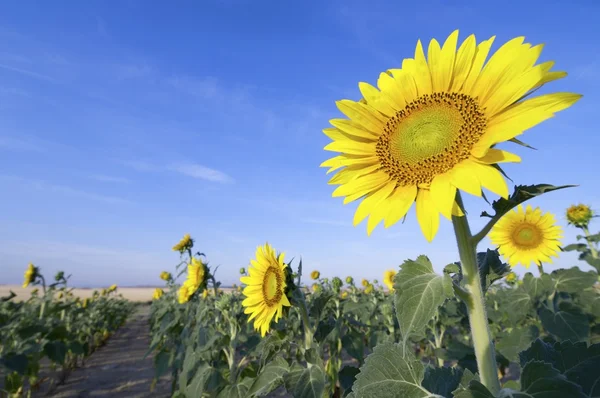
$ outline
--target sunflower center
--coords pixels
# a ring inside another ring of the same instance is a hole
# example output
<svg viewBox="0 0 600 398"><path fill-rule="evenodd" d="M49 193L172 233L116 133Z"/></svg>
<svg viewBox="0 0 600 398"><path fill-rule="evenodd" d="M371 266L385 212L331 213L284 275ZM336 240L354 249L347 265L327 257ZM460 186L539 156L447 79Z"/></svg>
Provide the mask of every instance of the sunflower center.
<svg viewBox="0 0 600 398"><path fill-rule="evenodd" d="M376 145L376 152L383 168L401 186L424 184L429 184L435 176L447 172L460 162L469 158L472 147L486 130L486 118L475 99L467 95L455 93L435 93L430 95L424 95L409 104L389 119Z"/></svg>
<svg viewBox="0 0 600 398"><path fill-rule="evenodd" d="M517 226L514 230L512 235L514 243L517 246L525 249L538 247L542 240L542 234L539 228L535 225L527 223L525 223Z"/></svg>
<svg viewBox="0 0 600 398"><path fill-rule="evenodd" d="M263 296L265 303L270 307L280 302L283 293L282 290L282 283L283 281L281 273L276 267L272 266L266 270L263 280L262 288Z"/></svg>

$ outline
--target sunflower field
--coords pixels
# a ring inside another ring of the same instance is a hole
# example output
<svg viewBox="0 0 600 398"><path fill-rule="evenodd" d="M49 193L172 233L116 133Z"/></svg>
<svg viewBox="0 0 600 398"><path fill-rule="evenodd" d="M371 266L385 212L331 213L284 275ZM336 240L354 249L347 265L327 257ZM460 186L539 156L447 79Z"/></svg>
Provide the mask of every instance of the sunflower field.
<svg viewBox="0 0 600 398"><path fill-rule="evenodd" d="M413 58L405 58L400 67L380 73L376 87L360 82L361 100L339 100L336 105L346 118L332 119L323 131L332 141L323 149L338 153L320 165L334 174L328 183L337 186L332 197L344 197L343 204L359 201L353 220L355 227L367 218L367 235L382 223L387 229L405 218L414 202L419 226L425 239L432 243L444 218L453 224L459 257L434 266L426 255L400 262L398 268L384 272L383 282L363 280L358 283L349 277L322 278L320 272L289 260L267 243L258 247L249 267L240 269L240 286L225 293L203 253L197 252L192 238L188 234L172 249L182 256L174 275L166 271L160 275L167 285L155 291L151 320L152 343L147 355L154 354L156 378L169 377L173 397L247 397L270 396L313 397L447 397L462 398L525 397L600 397L600 260L597 246L600 236L588 230L595 213L588 205L574 205L565 212L570 227L581 230L577 243L563 244L563 231L552 214L530 204L542 195L573 186L530 183L509 189L503 163L520 163L521 157L498 146L531 147L516 137L576 103L582 95L565 92L536 95L539 89L567 76L566 72L553 70L554 62L537 63L544 45L531 45L522 36L509 41L490 54L495 37L478 43L473 34L459 44L456 30L441 44L433 38L426 49L418 40ZM472 231L462 197L467 194L480 198L488 210L480 214L488 221L480 231ZM581 264L546 272L543 268L563 251L579 251ZM495 247L482 251L477 248L486 236ZM520 279L512 267L534 267Z"/></svg>
<svg viewBox="0 0 600 398"><path fill-rule="evenodd" d="M81 299L74 296L68 285L69 276L65 276L64 272L57 272L52 283L48 285L39 267L30 264L25 272L23 287L37 285L27 300L16 302L14 292L6 297L0 297L0 397L30 397L38 391L49 392L57 385L63 382L72 369L83 364L87 358L111 336L116 329L123 325L133 308L132 304L118 295L116 284L100 292L95 291L92 298Z"/></svg>

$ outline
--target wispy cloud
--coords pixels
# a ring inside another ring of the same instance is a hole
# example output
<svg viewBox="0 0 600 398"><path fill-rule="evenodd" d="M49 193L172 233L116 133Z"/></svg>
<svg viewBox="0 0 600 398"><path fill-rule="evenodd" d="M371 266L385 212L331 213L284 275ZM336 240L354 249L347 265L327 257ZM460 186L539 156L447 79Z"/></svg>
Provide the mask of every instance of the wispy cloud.
<svg viewBox="0 0 600 398"><path fill-rule="evenodd" d="M231 177L224 173L220 171L213 169L194 163L178 163L178 164L169 165L168 169L175 172L194 178L217 182L224 183L230 183L234 181Z"/></svg>
<svg viewBox="0 0 600 398"><path fill-rule="evenodd" d="M58 81L49 76L42 74L26 69L18 67L11 66L6 64L0 63L0 69L2 69L17 73L23 75L36 79L50 82L55 83Z"/></svg>
<svg viewBox="0 0 600 398"><path fill-rule="evenodd" d="M15 138L12 137L0 136L0 149L15 151L20 151L43 152L44 148L40 145L32 140Z"/></svg>
<svg viewBox="0 0 600 398"><path fill-rule="evenodd" d="M112 204L131 204L132 202L123 198L112 196L93 193L74 188L69 186L50 183L43 181L28 179L18 176L0 175L0 180L10 181L19 183L28 188L43 191L47 194L53 192L66 195L94 201Z"/></svg>
<svg viewBox="0 0 600 398"><path fill-rule="evenodd" d="M111 176L103 175L91 175L90 178L99 181L105 182L124 183L129 183L130 181L129 179L122 177Z"/></svg>

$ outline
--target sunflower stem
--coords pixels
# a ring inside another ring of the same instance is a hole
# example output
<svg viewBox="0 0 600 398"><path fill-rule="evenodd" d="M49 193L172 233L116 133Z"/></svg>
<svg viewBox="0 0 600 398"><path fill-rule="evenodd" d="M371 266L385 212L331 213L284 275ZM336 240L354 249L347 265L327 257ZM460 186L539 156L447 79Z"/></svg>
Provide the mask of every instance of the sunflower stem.
<svg viewBox="0 0 600 398"><path fill-rule="evenodd" d="M306 305L306 301L305 296L300 287L298 288L300 295L299 305L299 309L303 325L304 333L304 338L305 350L312 348L313 338L313 333L310 325L310 321L308 315L308 311Z"/></svg>
<svg viewBox="0 0 600 398"><path fill-rule="evenodd" d="M476 257L476 249L477 243L471 234L469 224L466 216L458 217L453 215L452 220L457 242L463 275L466 281L465 289L469 297L461 297L467 306L473 342L478 368L482 383L494 394L500 390L494 344L491 337L485 306L485 299L481 284ZM457 202L462 206L461 194L457 194Z"/></svg>
<svg viewBox="0 0 600 398"><path fill-rule="evenodd" d="M590 241L590 237L591 235L587 226L582 227L582 228L585 234L587 242L588 242L588 247L589 247L593 258L596 259L598 258L598 253L596 249L595 244L594 242Z"/></svg>

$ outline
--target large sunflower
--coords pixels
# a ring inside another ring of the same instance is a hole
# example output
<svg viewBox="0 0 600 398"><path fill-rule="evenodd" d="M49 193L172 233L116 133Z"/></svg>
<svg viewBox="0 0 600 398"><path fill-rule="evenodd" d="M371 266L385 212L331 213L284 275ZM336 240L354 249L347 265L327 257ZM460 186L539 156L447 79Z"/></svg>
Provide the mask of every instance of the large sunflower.
<svg viewBox="0 0 600 398"><path fill-rule="evenodd" d="M260 330L261 336L264 336L269 329L271 320L275 317L276 323L281 316L283 311L283 306L290 306L290 303L285 293L286 283L285 269L287 266L284 262L284 253L277 255L272 247L268 243L263 246L259 246L256 251L256 259L251 261L251 265L248 270L250 276L244 276L240 278L241 282L247 285L242 292L246 297L242 303L245 308L244 313L251 314L248 320L249 323L254 318L254 326L255 330Z"/></svg>
<svg viewBox="0 0 600 398"><path fill-rule="evenodd" d="M494 226L489 235L491 242L498 246L500 254L504 256L512 267L521 264L528 268L531 262L538 264L543 262L552 263L551 257L558 257L562 235L562 228L555 224L554 216L549 213L543 214L539 208L533 209L529 204L525 210L520 204L517 209L505 214Z"/></svg>
<svg viewBox="0 0 600 398"><path fill-rule="evenodd" d="M368 235L382 220L386 229L404 217L415 201L418 221L427 240L431 241L437 233L440 213L447 218L464 215L455 203L456 189L478 196L482 196L482 187L506 199L509 192L504 178L493 165L504 162L520 162L518 155L494 148L495 144L511 140L525 131L575 103L582 96L570 93L554 93L526 99L534 90L549 82L566 76L565 72L551 71L553 61L535 65L543 46L524 43L524 37L515 38L506 43L485 63L495 36L478 44L474 35L469 36L457 49L458 31L454 31L441 46L435 39L430 42L426 58L422 44L418 40L414 57L404 60L400 69L392 69L380 75L377 83L378 89L366 83L358 83L363 97L360 101L342 100L337 102L338 107L349 119L331 119L332 127L322 131L334 141L324 149L342 153L320 164L331 172L341 168L329 183L339 185L333 193L333 197L345 197L344 204L363 198L354 215L354 226L369 216L367 227Z"/></svg>

